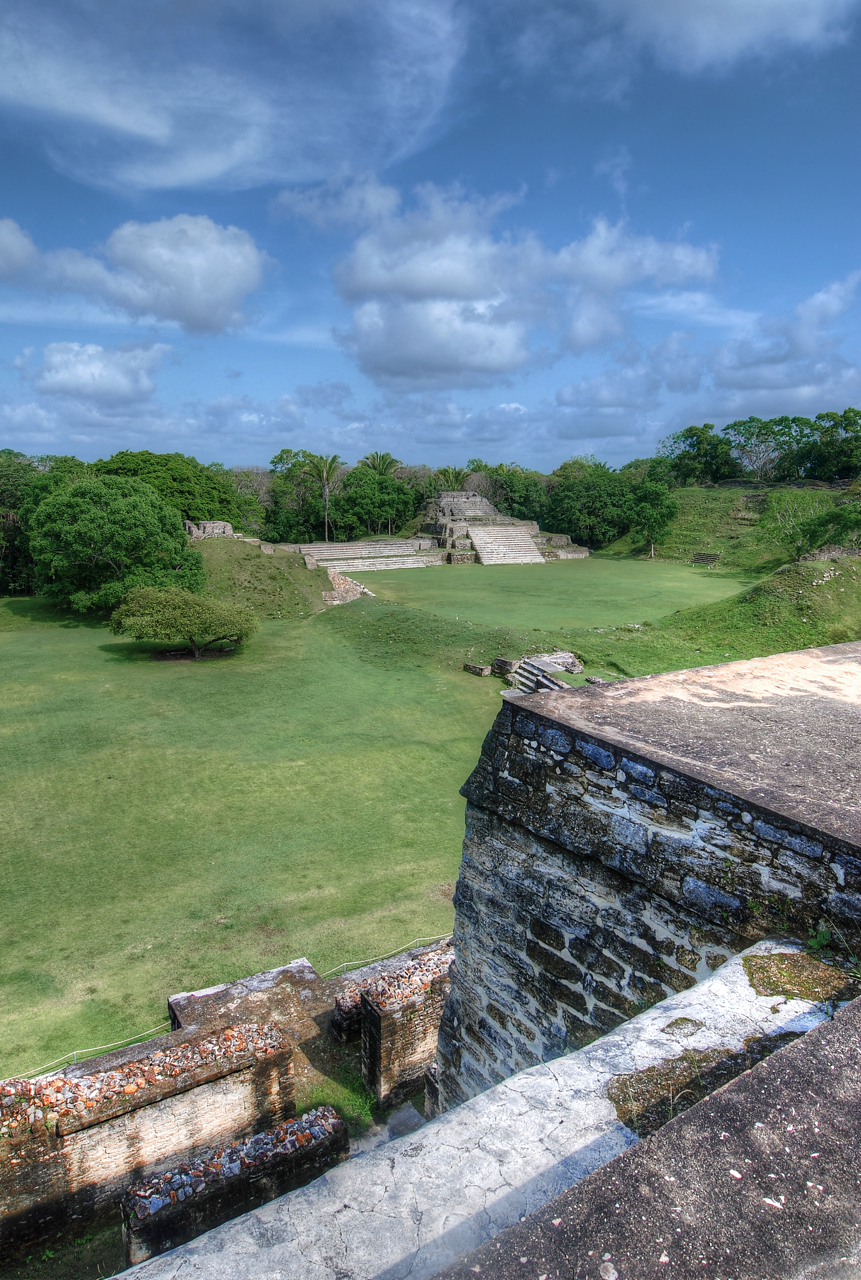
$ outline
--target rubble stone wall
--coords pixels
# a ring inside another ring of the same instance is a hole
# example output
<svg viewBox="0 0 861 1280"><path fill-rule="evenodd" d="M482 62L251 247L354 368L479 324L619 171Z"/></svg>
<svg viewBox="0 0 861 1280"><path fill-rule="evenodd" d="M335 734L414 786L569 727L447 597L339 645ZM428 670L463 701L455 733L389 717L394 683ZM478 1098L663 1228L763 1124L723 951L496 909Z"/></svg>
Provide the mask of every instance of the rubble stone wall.
<svg viewBox="0 0 861 1280"><path fill-rule="evenodd" d="M286 1045L261 1057L247 1051L186 1069L174 1079L145 1083L143 1087L53 1119L43 1111L17 1135L0 1140L0 1243L38 1238L72 1220L83 1226L119 1206L123 1189L133 1179L193 1157L197 1152L280 1123L295 1114L292 1049ZM108 1055L85 1064L90 1075L115 1068L117 1055ZM60 1073L35 1084L44 1091L65 1077ZM89 1078L79 1070L73 1078L86 1086ZM152 1042L136 1049L152 1049Z"/></svg>
<svg viewBox="0 0 861 1280"><path fill-rule="evenodd" d="M604 740L517 705L506 701L484 744L479 764L463 790L468 800L463 860L456 893L455 950L451 992L440 1029L438 1055L440 1106L454 1106L516 1072L580 1046L673 993L688 989L749 943L776 933L805 937L825 916L856 931L861 917L861 849Z"/></svg>
<svg viewBox="0 0 861 1280"><path fill-rule="evenodd" d="M420 1084L428 1067L435 1062L440 1021L450 989L448 971L434 976L425 990L403 1001L382 1002L363 992L361 1010L362 1040L362 1067L365 1083L381 1102L388 1102L408 1093L411 1087Z"/></svg>

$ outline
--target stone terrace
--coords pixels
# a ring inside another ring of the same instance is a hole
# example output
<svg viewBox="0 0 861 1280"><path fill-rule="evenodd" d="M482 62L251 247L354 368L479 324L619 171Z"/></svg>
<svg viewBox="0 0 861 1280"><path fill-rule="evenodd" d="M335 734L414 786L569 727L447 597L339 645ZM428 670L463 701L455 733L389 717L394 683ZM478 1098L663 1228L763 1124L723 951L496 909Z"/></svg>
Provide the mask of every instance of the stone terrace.
<svg viewBox="0 0 861 1280"><path fill-rule="evenodd" d="M576 1047L672 992L688 988L749 942L779 932L806 938L810 929L837 926L856 947L861 919L861 642L579 689L507 696L464 793L469 801L463 863L456 893L455 961L451 993L439 1035L441 1106L452 1105L517 1071Z"/></svg>

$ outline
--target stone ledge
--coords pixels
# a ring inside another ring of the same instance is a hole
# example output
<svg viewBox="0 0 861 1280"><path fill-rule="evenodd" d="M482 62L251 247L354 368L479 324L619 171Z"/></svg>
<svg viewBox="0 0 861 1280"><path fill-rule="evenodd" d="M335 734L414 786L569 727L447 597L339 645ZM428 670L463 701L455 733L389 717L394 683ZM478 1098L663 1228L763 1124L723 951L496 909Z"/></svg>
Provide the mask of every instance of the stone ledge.
<svg viewBox="0 0 861 1280"><path fill-rule="evenodd" d="M124 1274L144 1280L169 1280L192 1273L200 1280L260 1280L277 1275L280 1280L401 1280L427 1280L613 1159L639 1140L620 1119L608 1095L613 1081L695 1053L726 1049L727 1056L741 1053L749 1039L805 1034L828 1017L825 1008L810 1000L756 995L743 965L744 956L800 952L797 944L765 941L732 960L693 989L668 998L584 1049L522 1072L427 1124L420 1133L391 1142L333 1171L308 1186Z"/></svg>
<svg viewBox="0 0 861 1280"><path fill-rule="evenodd" d="M620 1157L450 1269L438 1274L437 1280L472 1280L479 1274L498 1280L655 1280L659 1277L750 1280L790 1276L798 1280L852 1280L861 1274L861 1232L857 1146L859 1100L858 1059L861 1036L861 1000L855 1001L830 1021L758 1065Z"/></svg>

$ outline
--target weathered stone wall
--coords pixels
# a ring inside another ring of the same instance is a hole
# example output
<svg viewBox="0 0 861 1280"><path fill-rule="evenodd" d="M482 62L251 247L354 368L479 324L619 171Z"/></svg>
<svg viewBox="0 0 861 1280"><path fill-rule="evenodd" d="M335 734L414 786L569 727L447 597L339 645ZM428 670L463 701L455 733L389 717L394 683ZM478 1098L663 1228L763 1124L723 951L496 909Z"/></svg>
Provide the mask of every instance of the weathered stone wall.
<svg viewBox="0 0 861 1280"><path fill-rule="evenodd" d="M0 1242L33 1239L72 1220L84 1224L119 1206L123 1189L130 1180L190 1158L205 1148L252 1134L289 1118L295 1112L291 1048L284 1043L259 1055L250 1047L232 1050L233 1031L229 1028L216 1038L222 1041L221 1052L205 1061L172 1070L160 1079L151 1068L154 1056L188 1048L190 1058L198 1040L186 1033L135 1047L141 1058L129 1057L128 1051L91 1060L84 1066L33 1083L32 1105L20 1123L6 1129L14 1135L0 1141ZM32 1082L4 1082L5 1101L22 1096ZM110 1074L132 1082L106 1094L103 1085ZM72 1086L79 1102L65 1107L61 1090Z"/></svg>
<svg viewBox="0 0 861 1280"><path fill-rule="evenodd" d="M451 993L440 1030L438 1063L441 1106L454 1105L522 1069L577 1047L674 992L691 987L746 944L776 932L804 937L826 917L853 928L861 918L861 848L614 742L611 733L584 732L538 710L534 697L526 707L507 700L484 744L479 764L463 790L469 802L463 861L456 894L455 951Z"/></svg>
<svg viewBox="0 0 861 1280"><path fill-rule="evenodd" d="M419 1085L427 1068L435 1061L439 1029L443 1011L450 989L450 979L447 971L434 976L424 990L405 1000L384 1001L379 997L363 992L361 1006L362 1048L362 1067L365 1083L381 1103L391 1102Z"/></svg>

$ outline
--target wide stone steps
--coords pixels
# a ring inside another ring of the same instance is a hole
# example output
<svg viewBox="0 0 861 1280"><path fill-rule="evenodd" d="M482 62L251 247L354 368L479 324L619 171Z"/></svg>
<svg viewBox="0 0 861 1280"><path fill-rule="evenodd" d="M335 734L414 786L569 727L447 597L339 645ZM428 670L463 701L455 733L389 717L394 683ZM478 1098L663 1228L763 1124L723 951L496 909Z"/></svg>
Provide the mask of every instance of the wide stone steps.
<svg viewBox="0 0 861 1280"><path fill-rule="evenodd" d="M520 564L529 563L544 564L544 559L528 530L515 526L485 526L469 524L468 533L480 562L485 565L496 564Z"/></svg>
<svg viewBox="0 0 861 1280"><path fill-rule="evenodd" d="M302 555L311 556L321 564L328 566L334 560L342 561L369 558L415 557L417 548L413 543L404 540L388 542L321 543L301 544L300 548Z"/></svg>
<svg viewBox="0 0 861 1280"><path fill-rule="evenodd" d="M540 690L569 689L569 685L555 676L546 668L551 664L546 664L539 660L523 659L508 678L513 686L524 692L533 693Z"/></svg>
<svg viewBox="0 0 861 1280"><path fill-rule="evenodd" d="M339 572L362 573L370 571L393 569L413 569L442 563L438 558L432 558L421 555L393 557L356 557L345 560L332 560L320 561L321 567L330 568Z"/></svg>

